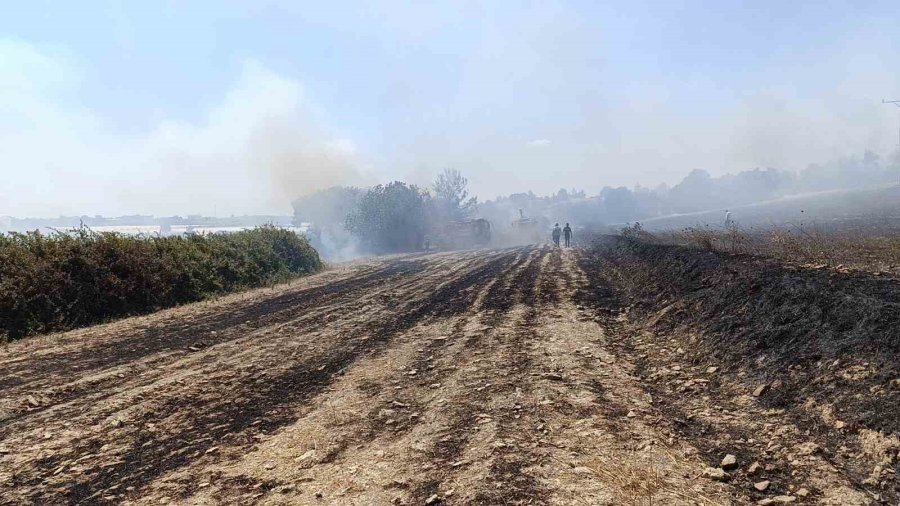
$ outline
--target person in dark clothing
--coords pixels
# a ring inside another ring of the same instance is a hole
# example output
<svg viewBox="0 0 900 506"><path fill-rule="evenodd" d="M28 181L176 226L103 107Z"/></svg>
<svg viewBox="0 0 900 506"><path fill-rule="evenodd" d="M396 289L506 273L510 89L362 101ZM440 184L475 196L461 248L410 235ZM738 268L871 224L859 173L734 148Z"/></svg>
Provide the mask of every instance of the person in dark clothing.
<svg viewBox="0 0 900 506"><path fill-rule="evenodd" d="M572 235L572 230L568 222L566 225L563 230L563 233L565 241L565 247L570 247L570 242Z"/></svg>
<svg viewBox="0 0 900 506"><path fill-rule="evenodd" d="M556 223L552 231L552 238L554 243L558 248L560 245L560 239L561 231L558 223Z"/></svg>

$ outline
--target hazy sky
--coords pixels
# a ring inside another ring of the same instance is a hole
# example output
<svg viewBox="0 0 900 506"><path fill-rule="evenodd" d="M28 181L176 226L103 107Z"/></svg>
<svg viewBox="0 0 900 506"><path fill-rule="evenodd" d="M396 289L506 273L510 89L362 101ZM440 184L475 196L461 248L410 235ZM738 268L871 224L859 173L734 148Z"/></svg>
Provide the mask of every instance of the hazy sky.
<svg viewBox="0 0 900 506"><path fill-rule="evenodd" d="M424 184L442 167L457 167L469 177L473 192L484 198L530 189L545 194L564 186L597 192L603 186L674 182L695 167L717 174L760 166L791 169L869 148L886 155L897 146L899 110L879 103L882 98L900 99L900 16L895 2L761 1L485 2L243 2L157 1L149 2L1 2L0 38L0 215L251 213L290 213L290 197L334 184L366 184L399 178Z"/></svg>

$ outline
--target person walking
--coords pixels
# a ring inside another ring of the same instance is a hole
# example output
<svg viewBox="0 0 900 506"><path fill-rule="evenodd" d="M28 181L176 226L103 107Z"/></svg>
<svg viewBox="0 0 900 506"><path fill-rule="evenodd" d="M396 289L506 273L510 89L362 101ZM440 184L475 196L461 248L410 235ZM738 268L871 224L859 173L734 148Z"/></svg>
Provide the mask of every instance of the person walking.
<svg viewBox="0 0 900 506"><path fill-rule="evenodd" d="M560 247L560 240L561 230L558 223L556 223L552 231L552 239L556 247Z"/></svg>
<svg viewBox="0 0 900 506"><path fill-rule="evenodd" d="M570 243L572 235L572 230L568 222L566 225L563 230L563 233L565 241L565 247L570 247Z"/></svg>

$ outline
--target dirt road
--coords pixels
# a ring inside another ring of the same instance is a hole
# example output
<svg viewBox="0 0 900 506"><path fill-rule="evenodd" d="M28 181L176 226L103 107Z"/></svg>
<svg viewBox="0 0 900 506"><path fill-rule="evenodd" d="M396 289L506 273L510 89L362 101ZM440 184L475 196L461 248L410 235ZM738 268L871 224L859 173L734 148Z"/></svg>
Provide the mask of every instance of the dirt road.
<svg viewBox="0 0 900 506"><path fill-rule="evenodd" d="M281 288L266 289L56 336L25 340L0 349L0 503L85 504L414 504L741 504L759 499L739 486L701 476L711 459L669 426L629 356L616 346L619 323L616 298L593 285L589 304L584 296L588 280L580 250L528 248L398 257L344 265Z"/></svg>

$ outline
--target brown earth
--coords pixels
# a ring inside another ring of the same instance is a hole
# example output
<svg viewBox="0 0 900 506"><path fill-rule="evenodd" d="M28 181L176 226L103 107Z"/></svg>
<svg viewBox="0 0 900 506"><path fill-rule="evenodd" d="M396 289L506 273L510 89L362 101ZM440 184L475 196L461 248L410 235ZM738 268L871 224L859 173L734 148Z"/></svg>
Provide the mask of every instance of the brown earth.
<svg viewBox="0 0 900 506"><path fill-rule="evenodd" d="M836 504L871 504L877 496L814 449L794 451L803 462L802 473L758 450L755 441L796 434L810 433L801 420L741 392L746 382L676 350L669 331L648 325L609 267L586 251L525 247L512 249L403 256L347 264L285 286L255 291L72 332L22 341L0 348L0 504L488 504L618 505L625 504L745 504L771 501ZM875 430L866 444L880 459L894 441ZM730 452L738 460L719 481L706 476ZM769 479L769 488L761 492L752 485Z"/></svg>

